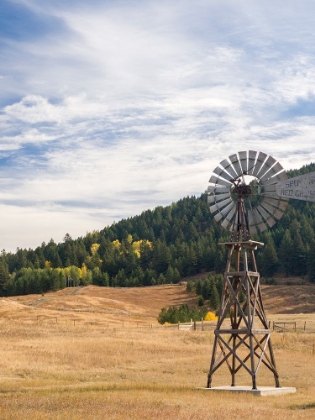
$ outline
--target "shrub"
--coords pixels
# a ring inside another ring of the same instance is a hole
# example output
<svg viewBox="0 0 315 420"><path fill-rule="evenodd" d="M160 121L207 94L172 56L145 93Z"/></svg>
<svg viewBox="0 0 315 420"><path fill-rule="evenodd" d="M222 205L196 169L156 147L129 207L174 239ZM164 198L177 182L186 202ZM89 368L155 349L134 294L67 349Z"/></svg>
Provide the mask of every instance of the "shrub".
<svg viewBox="0 0 315 420"><path fill-rule="evenodd" d="M216 314L213 312L208 311L204 317L204 320L207 321L213 321L218 319L218 315L217 317Z"/></svg>
<svg viewBox="0 0 315 420"><path fill-rule="evenodd" d="M179 322L190 322L191 320L195 321L199 321L204 318L206 312L206 308L201 308L195 307L190 309L187 304L182 304L179 308L172 306L167 309L166 308L162 308L160 313L158 317L158 321L160 324L164 324L167 322L171 324L175 324Z"/></svg>
<svg viewBox="0 0 315 420"><path fill-rule="evenodd" d="M198 305L199 307L204 306L204 299L201 295L198 300Z"/></svg>

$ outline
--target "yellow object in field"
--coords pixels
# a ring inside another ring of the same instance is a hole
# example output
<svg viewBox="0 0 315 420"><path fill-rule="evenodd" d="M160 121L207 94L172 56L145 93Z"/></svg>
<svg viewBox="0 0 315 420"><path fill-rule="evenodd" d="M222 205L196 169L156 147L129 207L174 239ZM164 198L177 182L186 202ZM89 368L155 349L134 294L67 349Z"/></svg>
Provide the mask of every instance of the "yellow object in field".
<svg viewBox="0 0 315 420"><path fill-rule="evenodd" d="M204 321L213 321L218 319L218 318L215 314L214 312L209 312L211 311L207 312L207 313L204 318Z"/></svg>

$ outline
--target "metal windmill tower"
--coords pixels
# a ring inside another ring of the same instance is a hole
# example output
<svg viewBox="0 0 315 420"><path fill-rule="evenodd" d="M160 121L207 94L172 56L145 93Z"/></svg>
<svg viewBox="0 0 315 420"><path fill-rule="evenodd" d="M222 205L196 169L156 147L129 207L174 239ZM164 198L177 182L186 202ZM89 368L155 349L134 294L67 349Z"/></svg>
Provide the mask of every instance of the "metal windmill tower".
<svg viewBox="0 0 315 420"><path fill-rule="evenodd" d="M276 387L280 387L279 378L270 337L270 332L262 300L260 285L260 276L257 269L255 251L262 243L252 240L250 236L258 231L263 232L274 225L282 216L287 206L289 198L289 193L279 194L279 186L288 178L282 166L272 157L261 152L251 151L241 151L220 162L210 179L208 202L215 219L231 232L230 241L221 244L227 248L228 253L224 278L224 283L217 325L215 331L214 342L207 384L207 388L211 388L214 373L223 365L227 365L231 375L231 384L233 388L236 384L236 376L242 368L251 376L252 390L257 390L257 373L262 364L273 374Z"/></svg>

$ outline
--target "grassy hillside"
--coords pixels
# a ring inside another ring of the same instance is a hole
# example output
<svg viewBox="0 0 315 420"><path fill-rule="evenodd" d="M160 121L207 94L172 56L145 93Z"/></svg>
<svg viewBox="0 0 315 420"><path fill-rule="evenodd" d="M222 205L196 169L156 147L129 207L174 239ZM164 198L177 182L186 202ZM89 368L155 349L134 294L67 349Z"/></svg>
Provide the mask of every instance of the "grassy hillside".
<svg viewBox="0 0 315 420"><path fill-rule="evenodd" d="M162 307L177 306L186 303L192 306L197 304L197 296L192 293L187 293L185 285L167 285L133 288L120 288L100 287L91 285L86 287L66 288L56 292L50 292L44 295L31 295L3 298L0 302L0 314L2 320L18 320L25 323L39 322L54 323L60 322L72 324L76 321L76 325L83 323L92 323L107 325L119 325L123 323L128 326L158 325L157 318ZM289 285L283 284L270 286L262 285L262 292L265 308L268 315L281 314L304 314L315 313L315 285L310 283L305 285Z"/></svg>
<svg viewBox="0 0 315 420"><path fill-rule="evenodd" d="M250 418L276 420L314 419L315 409L315 391L314 334L297 332L273 333L272 339L281 385L297 387L297 393L293 395L260 398L248 395L214 394L208 391L198 391L194 388L205 386L210 360L213 337L213 331L182 331L172 327L158 326L156 316L160 307L188 302L194 303L195 298L187 294L185 286L168 285L142 288L103 288L92 286L81 288L68 288L52 293L4 298L0 302L0 418L14 420L25 418L36 420L67 419L71 420L126 419L174 419L189 420ZM302 325L305 320L315 326L314 303L314 285L302 286L263 286L263 293L269 317L274 320L297 320ZM276 314L277 308L282 306L299 311L306 297L310 301L313 314ZM229 373L222 367L215 376L213 385L224 385L230 382ZM258 377L258 385L273 385L273 379L262 365ZM251 383L248 376L240 372L236 383L247 385Z"/></svg>

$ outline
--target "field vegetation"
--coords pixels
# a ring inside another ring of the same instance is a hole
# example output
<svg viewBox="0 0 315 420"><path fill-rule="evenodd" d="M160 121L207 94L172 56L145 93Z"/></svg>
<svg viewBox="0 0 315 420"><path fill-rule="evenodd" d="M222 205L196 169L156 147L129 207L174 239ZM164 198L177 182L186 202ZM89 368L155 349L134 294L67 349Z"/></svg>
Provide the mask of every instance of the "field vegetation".
<svg viewBox="0 0 315 420"><path fill-rule="evenodd" d="M7 419L152 419L239 419L244 418L267 419L315 419L315 356L314 352L315 334L314 294L315 286L283 286L281 294L281 286L262 286L268 318L272 321L297 321L297 330L271 334L282 386L296 386L297 394L275 397L257 397L245 395L215 393L196 389L205 386L209 367L213 335L213 331L182 331L173 326L160 326L157 320L160 308L181 304L196 305L198 297L187 292L185 286L175 285L140 288L108 288L92 286L80 288L68 288L52 293L4 298L0 300L0 419ZM214 378L214 385L230 384L230 377L226 369L221 369ZM273 385L273 379L268 371L261 369L257 385ZM238 379L238 384L250 384L250 379L243 372ZM307 313L296 313L303 303L309 300ZM299 291L294 297L290 293L304 287L304 298ZM286 313L284 301L290 308ZM278 294L274 293L272 288L277 288ZM303 331L306 320L307 329Z"/></svg>

